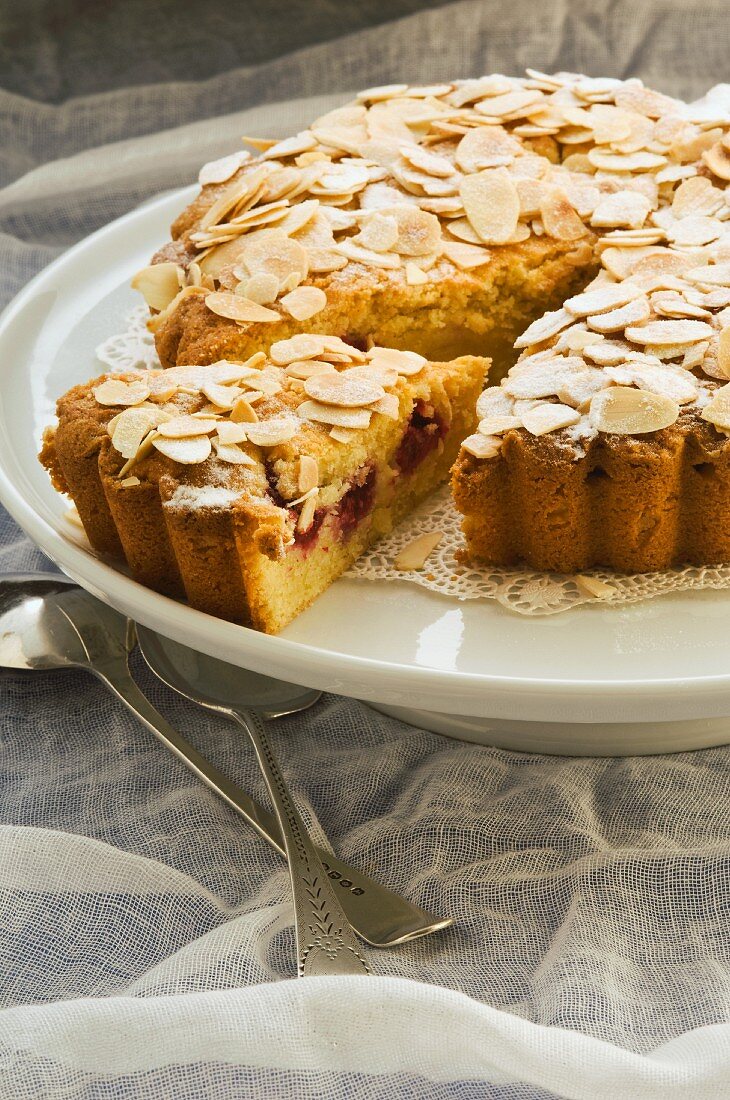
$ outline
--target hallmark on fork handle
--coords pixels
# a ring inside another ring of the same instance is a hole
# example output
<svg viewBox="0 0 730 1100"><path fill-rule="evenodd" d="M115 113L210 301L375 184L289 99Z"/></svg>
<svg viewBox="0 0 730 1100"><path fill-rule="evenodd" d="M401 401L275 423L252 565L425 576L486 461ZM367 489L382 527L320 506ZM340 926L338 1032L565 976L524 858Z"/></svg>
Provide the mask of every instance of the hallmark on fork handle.
<svg viewBox="0 0 730 1100"><path fill-rule="evenodd" d="M347 890L352 894L356 896L361 896L366 892L363 888L354 885L352 881L342 877L340 871L332 870L326 861L322 860L322 865L328 876L332 880L337 881L339 886Z"/></svg>

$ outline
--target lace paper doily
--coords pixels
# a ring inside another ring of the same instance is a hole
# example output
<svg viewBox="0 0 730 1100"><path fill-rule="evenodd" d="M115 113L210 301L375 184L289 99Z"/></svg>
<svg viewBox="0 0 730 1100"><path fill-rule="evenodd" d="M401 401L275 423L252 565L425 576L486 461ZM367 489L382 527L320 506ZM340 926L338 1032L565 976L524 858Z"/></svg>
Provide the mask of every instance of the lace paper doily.
<svg viewBox="0 0 730 1100"><path fill-rule="evenodd" d="M459 600L489 598L522 615L540 616L558 613L582 604L599 602L596 597L583 589L574 577L520 570L476 569L456 562L456 553L463 545L460 516L454 507L447 487L428 500L393 532L361 557L350 570L350 575L367 580L385 580L411 583ZM589 575L606 583L613 591L601 597L600 603L614 606L630 604L672 592L730 587L730 565L707 567L688 567L656 573L629 575L597 570ZM144 305L129 313L125 330L103 342L95 351L104 367L114 371L159 368L153 339L145 324L149 314ZM441 541L429 557L423 570L404 572L396 569L393 563L397 554L417 536L434 530L442 533Z"/></svg>

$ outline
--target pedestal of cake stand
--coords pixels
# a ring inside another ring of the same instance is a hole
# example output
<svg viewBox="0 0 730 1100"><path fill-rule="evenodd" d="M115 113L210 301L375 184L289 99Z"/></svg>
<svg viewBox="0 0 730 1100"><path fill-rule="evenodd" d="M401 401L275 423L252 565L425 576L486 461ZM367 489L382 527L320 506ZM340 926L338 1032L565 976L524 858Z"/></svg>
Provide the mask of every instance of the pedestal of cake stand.
<svg viewBox="0 0 730 1100"><path fill-rule="evenodd" d="M730 744L730 718L706 718L675 721L624 723L590 723L536 722L460 716L382 704L370 703L371 708L418 727L458 739L519 752L574 756L623 756L661 754L699 749Z"/></svg>

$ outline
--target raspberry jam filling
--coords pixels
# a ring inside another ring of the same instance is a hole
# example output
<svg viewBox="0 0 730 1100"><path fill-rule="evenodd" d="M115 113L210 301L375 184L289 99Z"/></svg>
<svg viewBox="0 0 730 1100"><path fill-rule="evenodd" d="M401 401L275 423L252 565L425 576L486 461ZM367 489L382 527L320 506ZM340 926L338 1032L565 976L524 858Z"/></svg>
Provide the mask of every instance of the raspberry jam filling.
<svg viewBox="0 0 730 1100"><path fill-rule="evenodd" d="M410 475L424 459L437 447L448 431L448 424L434 411L433 407L419 400L416 404L405 432L395 454L394 463L401 475Z"/></svg>
<svg viewBox="0 0 730 1100"><path fill-rule="evenodd" d="M343 539L348 539L373 508L375 495L376 473L374 466L364 465L357 472L350 487L332 508L319 509L315 513L310 527L305 532L297 531L294 538L294 546L300 550L309 550L316 543L321 528L326 518L330 517L330 528Z"/></svg>

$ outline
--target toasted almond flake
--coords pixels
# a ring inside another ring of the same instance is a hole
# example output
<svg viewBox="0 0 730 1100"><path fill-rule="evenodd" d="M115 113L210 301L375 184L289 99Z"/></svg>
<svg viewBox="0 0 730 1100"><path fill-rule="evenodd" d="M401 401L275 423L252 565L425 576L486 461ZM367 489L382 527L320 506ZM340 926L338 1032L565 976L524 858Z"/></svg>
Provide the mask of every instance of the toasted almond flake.
<svg viewBox="0 0 730 1100"><path fill-rule="evenodd" d="M408 90L408 84L395 84L376 86L360 91L357 95L358 100L364 102L374 102L386 100L395 97L400 96Z"/></svg>
<svg viewBox="0 0 730 1100"><path fill-rule="evenodd" d="M411 351L374 346L367 352L367 360L379 368L394 368L400 375L411 376L419 373L427 363L426 357Z"/></svg>
<svg viewBox="0 0 730 1100"><path fill-rule="evenodd" d="M642 290L630 282L626 281L621 283L604 283L567 299L564 305L565 310L574 317L580 317L605 313L625 305L633 299L642 296Z"/></svg>
<svg viewBox="0 0 730 1100"><path fill-rule="evenodd" d="M461 182L459 190L469 223L481 241L487 244L501 244L506 242L513 234L517 226L520 210L519 196L511 176L504 168L484 169L476 174L465 176Z"/></svg>
<svg viewBox="0 0 730 1100"><path fill-rule="evenodd" d="M295 319L299 321L306 321L323 310L327 304L327 298L325 292L318 287L310 286L301 286L280 298L281 306Z"/></svg>
<svg viewBox="0 0 730 1100"><path fill-rule="evenodd" d="M616 192L602 196L591 216L591 225L598 227L621 227L636 228L641 227L652 208L652 204L647 197L639 193L629 190Z"/></svg>
<svg viewBox="0 0 730 1100"><path fill-rule="evenodd" d="M131 281L132 288L140 292L150 308L160 311L164 310L178 295L184 283L184 278L182 268L174 262L164 262L150 265L137 272Z"/></svg>
<svg viewBox="0 0 730 1100"><path fill-rule="evenodd" d="M721 222L714 218L698 215L690 215L667 227L666 232L667 238L676 245L685 246L700 246L710 243L720 237L723 231Z"/></svg>
<svg viewBox="0 0 730 1100"><path fill-rule="evenodd" d="M246 161L251 160L251 154L245 149L204 164L200 170L198 179L201 186L224 183L232 177Z"/></svg>
<svg viewBox="0 0 730 1100"><path fill-rule="evenodd" d="M181 415L172 418L160 424L158 429L160 436L173 439L190 437L209 433L217 429L218 421L214 419L203 419L188 415Z"/></svg>
<svg viewBox="0 0 730 1100"><path fill-rule="evenodd" d="M261 272L240 282L236 291L249 300L264 306L274 302L279 292L280 286L280 279L271 272Z"/></svg>
<svg viewBox="0 0 730 1100"><path fill-rule="evenodd" d="M298 483L298 490L301 494L305 494L319 485L319 470L317 460L313 456L307 455L302 455L299 460Z"/></svg>
<svg viewBox="0 0 730 1100"><path fill-rule="evenodd" d="M268 274L276 276L280 284L293 275L300 281L307 277L309 269L308 251L300 240L291 238L278 228L258 233L245 240L241 258L249 275Z"/></svg>
<svg viewBox="0 0 730 1100"><path fill-rule="evenodd" d="M452 219L443 226L447 232L461 241L483 247L482 240L466 217Z"/></svg>
<svg viewBox="0 0 730 1100"><path fill-rule="evenodd" d="M113 447L126 459L133 457L137 452L143 440L150 430L156 426L158 419L158 410L148 408L128 407L114 418L115 424L111 438Z"/></svg>
<svg viewBox="0 0 730 1100"><path fill-rule="evenodd" d="M395 568L404 571L422 570L427 560L430 555L443 539L443 532L437 530L424 533L414 539L399 551L393 562Z"/></svg>
<svg viewBox="0 0 730 1100"><path fill-rule="evenodd" d="M644 322L649 319L652 311L647 296L640 296L620 307L597 315L589 315L586 320L590 328L600 333L605 333L621 331L628 325Z"/></svg>
<svg viewBox="0 0 730 1100"><path fill-rule="evenodd" d="M542 224L547 235L557 240L576 240L588 232L583 222L570 202L564 191L557 187L547 185L543 190L540 212Z"/></svg>
<svg viewBox="0 0 730 1100"><path fill-rule="evenodd" d="M717 285L726 287L730 287L730 262L721 262L711 265L691 268L683 275L687 280L694 283L704 284L712 286Z"/></svg>
<svg viewBox="0 0 730 1100"><path fill-rule="evenodd" d="M658 346L673 345L681 345L712 336L713 331L710 325L703 321L691 320L655 320L639 326L631 326L626 329L625 334L626 338L635 343Z"/></svg>
<svg viewBox="0 0 730 1100"><path fill-rule="evenodd" d="M332 373L336 370L332 363L321 360L313 359L312 360L292 361L285 369L285 374L290 377L300 380L305 380L318 374L325 373Z"/></svg>
<svg viewBox="0 0 730 1100"><path fill-rule="evenodd" d="M718 142L702 154L702 158L705 163L713 174L726 181L730 180L730 152L723 146L721 142Z"/></svg>
<svg viewBox="0 0 730 1100"><path fill-rule="evenodd" d="M500 452L502 440L495 436L487 436L478 432L465 438L462 444L462 449L474 457L480 459L488 459L496 457Z"/></svg>
<svg viewBox="0 0 730 1100"><path fill-rule="evenodd" d="M272 361L279 366L286 366L295 361L314 359L321 356L326 347L326 337L318 335L298 334L290 338L275 342L270 347L269 354Z"/></svg>
<svg viewBox="0 0 730 1100"><path fill-rule="evenodd" d="M587 151L587 156L591 164L597 169L609 172L630 173L646 171L663 166L667 163L667 158L663 155L645 151L639 151L628 154L622 154L609 152L599 147L595 147Z"/></svg>
<svg viewBox="0 0 730 1100"><path fill-rule="evenodd" d="M357 245L376 252L386 252L394 246L398 238L398 223L393 216L376 211L368 216L355 240Z"/></svg>
<svg viewBox="0 0 730 1100"><path fill-rule="evenodd" d="M315 147L317 142L315 137L310 130L305 130L268 146L265 152L265 158L284 158L305 152Z"/></svg>
<svg viewBox="0 0 730 1100"><path fill-rule="evenodd" d="M217 436L220 443L224 445L238 444L246 441L248 437L245 423L229 421L222 421L217 426Z"/></svg>
<svg viewBox="0 0 730 1100"><path fill-rule="evenodd" d="M139 478L133 475L121 480L119 483L122 488L129 488L141 486L141 482Z"/></svg>
<svg viewBox="0 0 730 1100"><path fill-rule="evenodd" d="M694 376L680 367L637 362L628 362L614 367L606 367L606 375L619 385L629 386L633 385L642 390L666 396L682 404L693 402L697 399L698 393Z"/></svg>
<svg viewBox="0 0 730 1100"><path fill-rule="evenodd" d="M566 327L574 322L575 317L564 308L546 313L531 324L514 343L514 347L518 349L540 343L556 335Z"/></svg>
<svg viewBox="0 0 730 1100"><path fill-rule="evenodd" d="M488 127L483 126L468 131L461 139L455 151L456 163L464 172L475 173L487 168L501 167L510 165L521 151L520 143L500 126Z"/></svg>
<svg viewBox="0 0 730 1100"><path fill-rule="evenodd" d="M491 257L491 252L479 245L473 245L466 243L444 241L442 247L443 254L458 268L468 270L488 263Z"/></svg>
<svg viewBox="0 0 730 1100"><path fill-rule="evenodd" d="M680 219L692 215L699 215L712 216L720 209L723 203L723 193L717 188L705 177L695 176L681 182L674 192L672 199L671 212L675 218Z"/></svg>
<svg viewBox="0 0 730 1100"><path fill-rule="evenodd" d="M134 406L140 404L150 396L150 389L146 382L140 379L127 382L113 378L108 378L92 391L97 403L106 406Z"/></svg>
<svg viewBox="0 0 730 1100"><path fill-rule="evenodd" d="M362 377L369 384L375 382L384 388L395 386L399 379L399 373L393 366L374 360L348 369L348 376L352 378Z"/></svg>
<svg viewBox="0 0 730 1100"><path fill-rule="evenodd" d="M478 426L478 431L483 434L489 436L494 436L503 434L511 430L519 429L522 425L522 419L507 412L502 414L496 414L485 417L480 420Z"/></svg>
<svg viewBox="0 0 730 1100"><path fill-rule="evenodd" d="M536 436L540 436L578 422L580 415L575 409L566 405L551 403L537 405L521 414L521 418L523 425L527 431Z"/></svg>
<svg viewBox="0 0 730 1100"><path fill-rule="evenodd" d="M455 168L447 158L431 152L416 144L407 143L401 146L400 151L402 156L413 166L430 175L438 177L449 177L455 174Z"/></svg>
<svg viewBox="0 0 730 1100"><path fill-rule="evenodd" d="M370 406L373 411L385 416L390 419L397 420L400 414L400 406L397 394L387 393L384 396Z"/></svg>
<svg viewBox="0 0 730 1100"><path fill-rule="evenodd" d="M208 458L211 452L211 442L209 436L203 434L195 436L187 436L183 438L169 438L158 436L153 440L153 446L164 455L176 463L187 465L202 463Z"/></svg>
<svg viewBox="0 0 730 1100"><path fill-rule="evenodd" d="M260 305L253 301L227 291L217 291L207 295L205 301L207 308L218 316L241 323L263 323L281 320L280 315L275 311Z"/></svg>
<svg viewBox="0 0 730 1100"><path fill-rule="evenodd" d="M566 374L561 380L556 390L556 395L562 403L582 411L587 408L593 396L609 385L609 379L603 370L586 364L585 369Z"/></svg>
<svg viewBox="0 0 730 1100"><path fill-rule="evenodd" d="M236 424L243 423L256 423L259 419L257 414L251 403L251 395L238 397L232 405L230 416L231 421Z"/></svg>
<svg viewBox="0 0 730 1100"><path fill-rule="evenodd" d="M726 385L714 393L712 398L702 411L701 417L711 423L724 432L730 432L730 385Z"/></svg>
<svg viewBox="0 0 730 1100"><path fill-rule="evenodd" d="M339 373L322 373L306 379L304 383L304 390L310 398L327 405L334 405L347 408L355 408L365 406L384 397L384 390L378 382L370 380L359 373L354 377L352 371L346 370Z"/></svg>
<svg viewBox="0 0 730 1100"><path fill-rule="evenodd" d="M439 249L441 241L441 224L437 216L408 203L402 203L382 211L383 214L393 218L396 222L398 234L392 249L404 256L424 256Z"/></svg>
<svg viewBox="0 0 730 1100"><path fill-rule="evenodd" d="M613 386L595 395L591 401L589 416L593 426L599 431L617 434L637 435L664 429L676 422L680 411L679 405L669 397L632 388L619 386Z"/></svg>
<svg viewBox="0 0 730 1100"><path fill-rule="evenodd" d="M345 239L335 246L335 251L352 261L361 263L367 266L373 266L393 269L401 266L400 256L390 252L380 253L359 246L349 239Z"/></svg>
<svg viewBox="0 0 730 1100"><path fill-rule="evenodd" d="M334 426L329 430L329 436L337 442L344 444L349 444L356 438L358 433L356 430L347 428Z"/></svg>
<svg viewBox="0 0 730 1100"><path fill-rule="evenodd" d="M309 400L304 402L298 407L297 412L300 417L321 423L338 427L351 428L366 428L370 425L371 411L366 408L348 408L323 404L314 400Z"/></svg>
<svg viewBox="0 0 730 1100"><path fill-rule="evenodd" d="M659 317L705 319L712 316L709 310L691 303L675 290L660 290L651 295L651 307Z"/></svg>
<svg viewBox="0 0 730 1100"><path fill-rule="evenodd" d="M317 506L318 498L318 491L315 489L311 495L304 501L297 520L297 530L304 533L310 529L312 525Z"/></svg>
<svg viewBox="0 0 730 1100"><path fill-rule="evenodd" d="M595 576L577 574L573 579L580 591L596 599L609 599L616 595L617 591L616 587Z"/></svg>
<svg viewBox="0 0 730 1100"><path fill-rule="evenodd" d="M235 386L224 386L214 382L208 382L202 386L202 392L211 404L220 409L230 409L241 394L241 390Z"/></svg>
<svg viewBox="0 0 730 1100"><path fill-rule="evenodd" d="M256 461L238 446L235 444L228 444L223 442L218 438L213 438L212 444L219 460L230 465L239 465L256 466Z"/></svg>
<svg viewBox="0 0 730 1100"><path fill-rule="evenodd" d="M299 430L300 426L297 420L292 416L278 416L248 424L247 431L248 439L255 445L265 447L273 447L287 442L293 438Z"/></svg>
<svg viewBox="0 0 730 1100"><path fill-rule="evenodd" d="M428 276L425 272L412 261L408 261L405 265L405 271L406 283L409 285L421 285L429 281Z"/></svg>
<svg viewBox="0 0 730 1100"><path fill-rule="evenodd" d="M488 117L507 119L524 115L528 108L532 108L544 98L540 91L532 89L518 89L501 95L491 96L476 103L475 111Z"/></svg>
<svg viewBox="0 0 730 1100"><path fill-rule="evenodd" d="M83 531L85 530L83 523L76 507L74 504L70 504L64 513L63 518L72 526Z"/></svg>
<svg viewBox="0 0 730 1100"><path fill-rule="evenodd" d="M721 329L718 336L717 355L717 367L719 376L726 378L730 378L730 326Z"/></svg>

